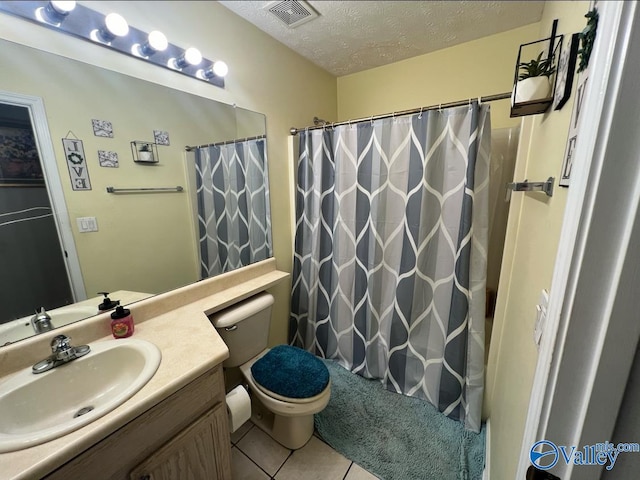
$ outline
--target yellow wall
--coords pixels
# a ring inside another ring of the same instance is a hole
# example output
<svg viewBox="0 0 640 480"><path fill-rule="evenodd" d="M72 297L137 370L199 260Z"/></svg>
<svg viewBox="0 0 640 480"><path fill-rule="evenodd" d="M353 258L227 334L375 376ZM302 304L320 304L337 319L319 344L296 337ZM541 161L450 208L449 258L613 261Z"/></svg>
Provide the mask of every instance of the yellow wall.
<svg viewBox="0 0 640 480"><path fill-rule="evenodd" d="M287 154L287 132L291 126L311 124L313 116L331 119L336 117L336 79L214 1L157 2L101 2L88 2L89 7L103 12L118 11L135 27L147 31L158 28L163 31L172 43L185 47L192 45L199 47L205 58L222 59L230 66L224 90L86 42L78 40L4 14L0 14L0 37L163 85L266 114L269 158L274 252L280 270L290 271L292 263L291 206L289 183L292 173ZM270 341L277 344L286 341L290 294L290 286L286 282L273 290L276 300ZM46 70L36 70L30 74L46 83L48 76ZM110 98L95 98L96 105L105 107L110 103ZM67 172L61 172L64 180Z"/></svg>
<svg viewBox="0 0 640 480"><path fill-rule="evenodd" d="M557 187L556 179L556 187L552 198L537 193L513 194L511 202L497 304L489 356L485 397L485 414L491 418L491 478L495 480L512 480L515 476L538 353L532 339L538 301L541 290L550 287L568 190ZM559 177L567 136L574 95L562 110L524 118L515 175L516 179L544 180L550 176ZM540 25L538 39L549 35L553 19L559 19L559 33L576 33L585 26L584 14L588 11L589 2L547 2Z"/></svg>
<svg viewBox="0 0 640 480"><path fill-rule="evenodd" d="M539 25L536 23L388 65L338 78L338 120L345 120L449 102L512 91L515 66L519 44L537 39ZM493 128L500 128L519 124L518 119L509 119L509 99L491 103Z"/></svg>

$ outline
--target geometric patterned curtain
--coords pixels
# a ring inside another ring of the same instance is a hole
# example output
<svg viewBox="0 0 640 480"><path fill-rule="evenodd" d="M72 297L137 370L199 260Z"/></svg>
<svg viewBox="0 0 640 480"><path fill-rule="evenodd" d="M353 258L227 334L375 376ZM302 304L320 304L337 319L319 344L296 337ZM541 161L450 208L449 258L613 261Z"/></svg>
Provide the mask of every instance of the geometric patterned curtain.
<svg viewBox="0 0 640 480"><path fill-rule="evenodd" d="M272 250L266 144L265 137L194 149L195 153L201 279L242 267L272 256Z"/></svg>
<svg viewBox="0 0 640 480"><path fill-rule="evenodd" d="M490 107L474 102L468 106L301 132L297 171L296 228L289 341L321 357L334 359L350 370L365 377L380 379L388 390L428 400L447 416L461 420L469 430L480 431L484 368L484 329L490 141Z"/></svg>

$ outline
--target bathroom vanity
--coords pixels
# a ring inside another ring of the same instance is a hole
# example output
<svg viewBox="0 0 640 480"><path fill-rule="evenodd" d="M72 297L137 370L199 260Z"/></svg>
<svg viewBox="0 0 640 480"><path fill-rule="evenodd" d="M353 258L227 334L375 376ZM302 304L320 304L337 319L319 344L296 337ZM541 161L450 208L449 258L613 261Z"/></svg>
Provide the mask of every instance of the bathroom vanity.
<svg viewBox="0 0 640 480"><path fill-rule="evenodd" d="M229 428L226 408L222 363L228 356L228 349L209 321L207 316L273 286L287 278L288 274L275 270L275 260L269 259L241 269L138 302L130 306L135 322L134 338L153 343L160 350L162 358L155 374L137 393L112 411L82 427L45 443L6 453L0 453L0 478L5 479L61 478L160 479L202 478L213 479L227 479L231 477ZM0 389L7 378L47 356L51 337L61 333L70 337L74 345L112 341L109 314L105 313L0 349ZM56 392L47 392L39 397L44 401Z"/></svg>
<svg viewBox="0 0 640 480"><path fill-rule="evenodd" d="M181 389L44 478L49 479L89 478L173 480L179 478L205 478L213 480L231 478L230 463L230 443L226 409L224 401L225 395L221 366L216 366Z"/></svg>

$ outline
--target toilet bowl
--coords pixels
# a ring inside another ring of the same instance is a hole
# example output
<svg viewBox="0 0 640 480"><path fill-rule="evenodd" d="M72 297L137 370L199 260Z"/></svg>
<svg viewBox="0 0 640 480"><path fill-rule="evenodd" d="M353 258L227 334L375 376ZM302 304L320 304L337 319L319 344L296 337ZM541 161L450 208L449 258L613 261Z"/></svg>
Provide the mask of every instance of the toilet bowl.
<svg viewBox="0 0 640 480"><path fill-rule="evenodd" d="M267 293L262 293L210 316L211 321L229 349L229 358L222 364L225 369L239 368L243 378L247 385L252 399L252 421L279 443L290 449L299 449L312 437L314 426L313 415L324 409L330 399L331 387L328 370L319 358L297 347L281 345L268 350L267 343L273 297Z"/></svg>

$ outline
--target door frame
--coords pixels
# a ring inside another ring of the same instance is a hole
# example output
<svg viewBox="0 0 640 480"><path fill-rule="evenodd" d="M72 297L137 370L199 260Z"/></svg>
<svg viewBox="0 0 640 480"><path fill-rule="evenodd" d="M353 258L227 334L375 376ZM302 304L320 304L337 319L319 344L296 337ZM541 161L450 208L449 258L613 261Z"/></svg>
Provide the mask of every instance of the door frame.
<svg viewBox="0 0 640 480"><path fill-rule="evenodd" d="M640 335L640 327L632 321L640 294L637 283L640 254L633 246L640 235L635 222L640 212L640 143L634 128L640 115L640 102L633 84L640 71L640 49L633 42L640 44L640 9L634 2L598 2L599 21L597 37L590 63L589 89L584 101L579 127L580 137L574 156L581 161L573 170L550 293L548 315L536 368L516 478L523 479L530 463L529 450L537 440L548 439L559 445L581 446L610 440ZM582 480L599 480L602 468L584 466L575 473ZM565 480L572 479L573 466L559 461L551 472Z"/></svg>
<svg viewBox="0 0 640 480"><path fill-rule="evenodd" d="M56 228L63 252L63 258L73 297L75 302L87 299L84 283L66 204L64 197L62 183L57 166L56 159L50 134L43 100L39 97L26 95L0 90L0 103L28 108L38 152L43 171L48 196L50 201Z"/></svg>

